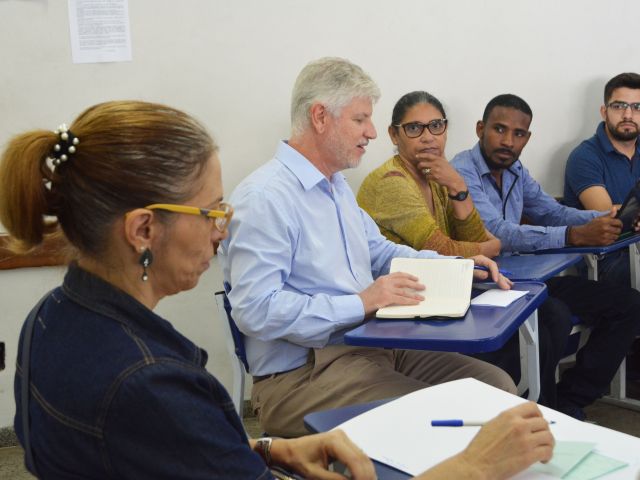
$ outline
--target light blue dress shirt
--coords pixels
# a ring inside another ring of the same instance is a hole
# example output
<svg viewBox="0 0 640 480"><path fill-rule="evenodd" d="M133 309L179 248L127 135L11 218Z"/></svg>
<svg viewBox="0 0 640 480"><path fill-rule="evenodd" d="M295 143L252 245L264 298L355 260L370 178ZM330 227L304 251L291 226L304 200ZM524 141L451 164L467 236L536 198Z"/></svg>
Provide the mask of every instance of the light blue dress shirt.
<svg viewBox="0 0 640 480"><path fill-rule="evenodd" d="M343 342L344 330L364 321L364 308L358 293L366 288L380 275L388 273L391 259L398 256L405 257L437 258L441 256L431 251L418 252L408 247L394 244L381 235L376 224L357 204L352 191L341 173L334 174L330 181L308 160L285 142L280 142L274 158L243 180L228 199L235 211L229 230L230 235L222 244L219 252L225 281L232 285L229 297L235 322L246 336L245 345L251 373L255 375L265 375L293 369L305 364L310 349Z"/></svg>
<svg viewBox="0 0 640 480"><path fill-rule="evenodd" d="M565 235L567 226L581 225L606 212L579 210L562 205L542 190L540 184L533 179L518 159L510 168L503 171L501 190L491 175L478 143L470 150L464 151L456 155L451 162L465 180L474 203L488 230L501 240L503 252L526 251L554 248L561 248L565 246ZM534 225L519 225L524 214Z"/></svg>

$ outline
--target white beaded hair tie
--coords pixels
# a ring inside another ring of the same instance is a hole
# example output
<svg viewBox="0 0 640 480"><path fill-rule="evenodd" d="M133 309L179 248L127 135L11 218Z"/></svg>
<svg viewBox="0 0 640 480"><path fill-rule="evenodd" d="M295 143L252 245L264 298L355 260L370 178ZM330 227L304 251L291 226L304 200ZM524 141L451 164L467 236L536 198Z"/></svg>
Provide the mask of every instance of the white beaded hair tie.
<svg viewBox="0 0 640 480"><path fill-rule="evenodd" d="M56 167L68 160L70 155L75 153L77 150L77 146L80 142L79 138L74 135L68 128L66 124L62 124L53 132L59 135L59 142L54 146L52 156L52 164Z"/></svg>

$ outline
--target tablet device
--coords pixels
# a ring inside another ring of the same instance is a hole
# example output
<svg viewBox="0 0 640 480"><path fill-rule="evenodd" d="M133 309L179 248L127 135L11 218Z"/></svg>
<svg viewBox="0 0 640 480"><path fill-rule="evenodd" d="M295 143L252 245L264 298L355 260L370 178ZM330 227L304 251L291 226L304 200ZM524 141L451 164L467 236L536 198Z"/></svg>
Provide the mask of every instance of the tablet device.
<svg viewBox="0 0 640 480"><path fill-rule="evenodd" d="M640 180L632 188L627 195L622 205L616 214L616 218L620 219L623 224L621 233L623 234L633 231L633 224L640 214Z"/></svg>

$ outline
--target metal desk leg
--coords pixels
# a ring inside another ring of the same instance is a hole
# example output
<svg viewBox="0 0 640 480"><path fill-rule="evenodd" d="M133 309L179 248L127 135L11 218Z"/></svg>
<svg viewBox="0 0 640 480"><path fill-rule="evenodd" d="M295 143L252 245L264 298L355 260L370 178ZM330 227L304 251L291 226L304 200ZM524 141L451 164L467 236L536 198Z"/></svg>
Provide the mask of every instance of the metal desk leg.
<svg viewBox="0 0 640 480"><path fill-rule="evenodd" d="M604 397L600 400L606 403L633 410L640 411L640 400L626 397L626 360L623 360L617 372L610 385L610 395Z"/></svg>
<svg viewBox="0 0 640 480"><path fill-rule="evenodd" d="M528 399L532 401L537 401L539 397L541 385L540 384L540 365L539 356L538 333L538 318L536 309L520 327L521 339L520 349L526 351L528 388L529 392Z"/></svg>
<svg viewBox="0 0 640 480"><path fill-rule="evenodd" d="M626 397L626 359L623 359L621 364L617 372L610 385L610 395L602 398L602 401L617 406L640 411L640 401ZM636 243L629 245L629 248L631 287L640 290L640 245Z"/></svg>
<svg viewBox="0 0 640 480"><path fill-rule="evenodd" d="M631 287L637 290L640 290L640 243L635 243L628 246L629 249L630 267Z"/></svg>
<svg viewBox="0 0 640 480"><path fill-rule="evenodd" d="M593 254L584 254L583 257L588 268L588 279L593 280L598 280L598 260L597 255Z"/></svg>

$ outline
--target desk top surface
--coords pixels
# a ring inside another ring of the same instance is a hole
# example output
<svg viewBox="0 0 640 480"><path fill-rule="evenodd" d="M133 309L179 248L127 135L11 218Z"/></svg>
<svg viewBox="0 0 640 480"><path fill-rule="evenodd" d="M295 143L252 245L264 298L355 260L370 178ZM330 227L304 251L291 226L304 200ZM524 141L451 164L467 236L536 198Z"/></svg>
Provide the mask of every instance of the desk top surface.
<svg viewBox="0 0 640 480"><path fill-rule="evenodd" d="M519 327L538 307L547 297L546 285L539 282L515 282L513 289L530 291L525 296L515 301L507 307L495 307L471 306L464 319L446 320L421 319L391 320L372 319L345 334L344 338L345 344L361 346L459 352L464 353L477 353L497 350L517 331ZM495 284L475 284L472 298L489 288L495 288Z"/></svg>
<svg viewBox="0 0 640 480"><path fill-rule="evenodd" d="M312 432L327 431L353 418L356 422L343 426L344 431L373 458L385 458L380 453L386 451L389 442L414 442L429 449L417 463L425 463L419 469L425 469L450 456L467 444L474 434L474 431L456 432L455 438L445 431L426 428L429 419L440 418L492 418L500 412L519 404L522 400L516 396L501 391L472 379L462 379L431 387L395 399L391 398L358 405L354 405L308 414L304 417L305 426ZM578 421L541 405L543 416L554 421L553 434L559 441L590 441L596 443L598 453L629 463L628 467L609 474L606 478L627 479L640 477L640 461L637 455L640 444L640 439L607 428ZM374 459L374 465L379 478L390 480L406 480L410 476ZM415 470L418 465L412 460L406 464L408 458L403 451L392 454L393 464L404 464ZM550 478L529 470L516 478ZM368 411L381 406L377 414L366 416ZM383 440L374 443L369 440L379 435ZM408 455L416 456L416 449L408 449ZM365 417L356 418L363 413ZM450 412L462 412L454 415Z"/></svg>
<svg viewBox="0 0 640 480"><path fill-rule="evenodd" d="M582 260L582 255L578 253L554 253L556 254L526 255L517 255L501 256L494 258L501 270L507 271L506 276L513 281L530 281L543 282L554 276Z"/></svg>
<svg viewBox="0 0 640 480"><path fill-rule="evenodd" d="M327 411L315 412L305 415L304 420L305 426L311 433L326 432L358 415L394 399L393 398L370 402L365 404L353 405L334 409ZM409 479L411 476L392 467L373 460L378 478L386 480L402 480Z"/></svg>
<svg viewBox="0 0 640 480"><path fill-rule="evenodd" d="M567 247L541 250L530 252L534 254L565 253L597 254L607 254L629 246L638 242L640 242L640 233L636 233L625 237L609 245L603 246L595 246Z"/></svg>

